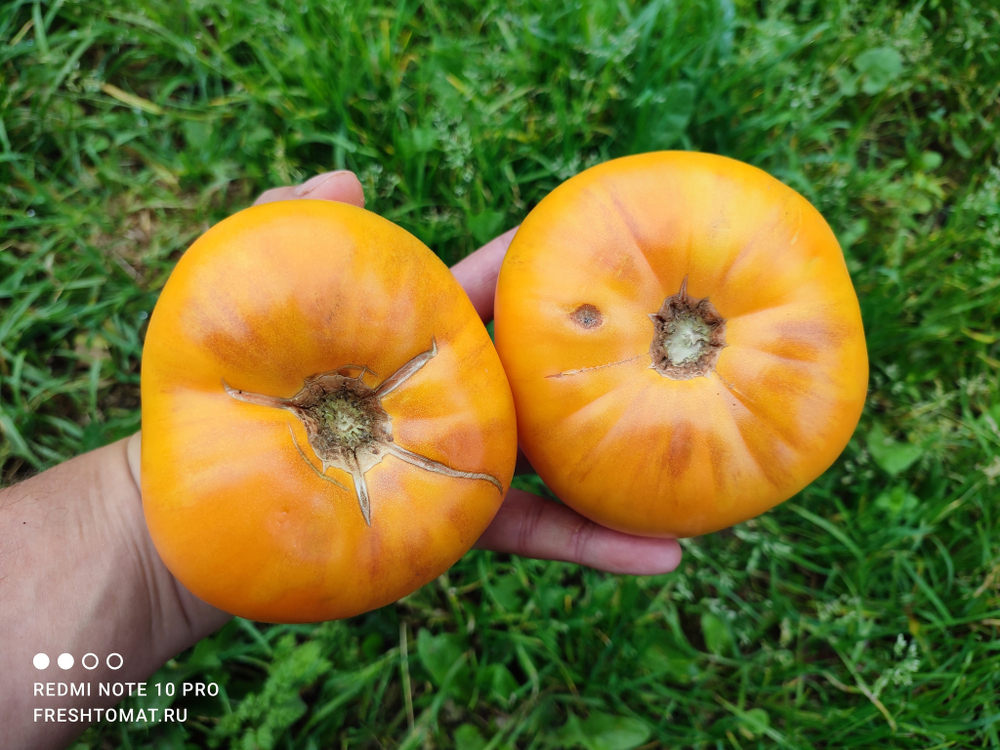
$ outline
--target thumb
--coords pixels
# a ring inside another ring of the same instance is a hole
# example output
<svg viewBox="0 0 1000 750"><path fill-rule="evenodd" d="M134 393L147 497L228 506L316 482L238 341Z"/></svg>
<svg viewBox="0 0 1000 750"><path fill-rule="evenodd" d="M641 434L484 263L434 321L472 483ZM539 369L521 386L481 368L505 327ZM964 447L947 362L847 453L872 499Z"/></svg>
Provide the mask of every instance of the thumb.
<svg viewBox="0 0 1000 750"><path fill-rule="evenodd" d="M361 184L353 172L346 170L337 170L316 175L300 185L274 188L266 191L257 198L254 205L272 202L299 199L327 200L347 203L363 208L365 200Z"/></svg>

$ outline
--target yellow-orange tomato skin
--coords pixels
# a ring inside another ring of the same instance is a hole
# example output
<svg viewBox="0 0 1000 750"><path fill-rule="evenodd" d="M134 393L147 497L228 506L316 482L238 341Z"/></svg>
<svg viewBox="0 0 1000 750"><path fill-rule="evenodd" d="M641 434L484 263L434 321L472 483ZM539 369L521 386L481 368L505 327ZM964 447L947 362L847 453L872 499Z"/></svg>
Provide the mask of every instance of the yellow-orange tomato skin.
<svg viewBox="0 0 1000 750"><path fill-rule="evenodd" d="M389 455L367 472L372 526L365 524L350 473L331 466L325 473L343 487L321 477L302 421L288 410L240 402L226 393L223 382L244 391L291 399L309 377L349 365L368 367L364 382L374 387L436 342L437 355L382 401L397 445L455 469L490 474L507 490L516 458L516 427L511 393L496 352L468 297L438 258L412 235L374 214L345 204L306 200L267 204L242 211L209 230L181 258L165 287L150 321L142 362L142 494L150 535L169 570L194 594L229 613L271 622L304 622L347 617L391 603L439 575L468 550L490 523L503 498L491 482L435 474Z"/></svg>
<svg viewBox="0 0 1000 750"><path fill-rule="evenodd" d="M598 523L629 533L650 536L693 536L724 528L757 515L792 496L825 471L845 447L860 417L867 389L868 363L859 305L837 240L822 216L802 196L757 168L721 156L684 152L657 152L613 160L576 175L542 200L521 225L504 260L496 292L495 342L515 396L520 446L538 473L564 502ZM725 321L725 343L714 370L704 377L673 381L651 368L652 320L666 298L677 294L686 278L689 297L707 298ZM601 311L602 324L588 329L570 315L584 304Z"/></svg>

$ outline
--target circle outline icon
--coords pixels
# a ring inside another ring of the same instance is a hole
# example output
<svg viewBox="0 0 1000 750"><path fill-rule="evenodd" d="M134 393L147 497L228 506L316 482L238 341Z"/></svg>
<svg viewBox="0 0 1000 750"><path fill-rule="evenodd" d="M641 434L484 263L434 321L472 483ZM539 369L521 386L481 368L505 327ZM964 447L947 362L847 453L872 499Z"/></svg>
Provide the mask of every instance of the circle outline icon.
<svg viewBox="0 0 1000 750"><path fill-rule="evenodd" d="M99 657L95 653L89 652L81 656L81 664L84 668L88 670L92 670L96 668L99 664ZM93 666L88 666L86 662L87 657L93 657L94 661Z"/></svg>
<svg viewBox="0 0 1000 750"><path fill-rule="evenodd" d="M121 668L124 662L123 657L118 652L113 652L107 656L106 660L106 664L109 669L113 670L117 670ZM117 666L111 666L111 657L117 657L119 661Z"/></svg>

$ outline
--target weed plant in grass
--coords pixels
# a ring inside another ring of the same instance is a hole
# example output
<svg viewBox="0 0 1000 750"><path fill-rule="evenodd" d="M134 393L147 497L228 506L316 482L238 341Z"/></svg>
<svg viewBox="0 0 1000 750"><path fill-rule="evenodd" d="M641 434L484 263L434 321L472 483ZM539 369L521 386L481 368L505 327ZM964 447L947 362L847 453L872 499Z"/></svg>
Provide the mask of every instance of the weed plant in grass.
<svg viewBox="0 0 1000 750"><path fill-rule="evenodd" d="M295 1L79 3L13 1L0 12L0 465L8 483L137 429L139 363L145 322L171 266L194 237L266 188L344 166L360 174L371 208L406 227L451 263L518 220L557 183L599 160L644 150L681 147L722 153L760 166L801 192L822 211L839 236L862 303L872 363L870 398L856 435L836 466L789 503L729 531L687 541L681 570L659 578L620 578L566 565L473 551L441 579L391 607L342 623L269 627L238 619L161 669L156 681L211 680L222 685L219 698L168 699L191 710L185 726L101 724L88 730L79 747L402 748L903 748L1000 747L1000 334L1000 14L992 0L903 2L698 0L476 3L457 0L395 4Z"/></svg>

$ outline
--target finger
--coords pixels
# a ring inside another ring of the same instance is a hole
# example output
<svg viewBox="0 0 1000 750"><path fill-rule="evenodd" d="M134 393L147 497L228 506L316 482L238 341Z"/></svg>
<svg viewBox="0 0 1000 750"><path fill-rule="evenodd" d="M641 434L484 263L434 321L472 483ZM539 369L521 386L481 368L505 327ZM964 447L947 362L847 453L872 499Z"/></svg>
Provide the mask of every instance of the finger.
<svg viewBox="0 0 1000 750"><path fill-rule="evenodd" d="M346 170L339 170L316 175L300 185L274 188L266 191L257 198L254 205L259 205L270 202L303 199L327 200L347 203L363 208L365 204L362 186L353 172Z"/></svg>
<svg viewBox="0 0 1000 750"><path fill-rule="evenodd" d="M515 467L514 475L517 476L528 474L535 474L536 472L525 455L519 448L518 450Z"/></svg>
<svg viewBox="0 0 1000 750"><path fill-rule="evenodd" d="M140 468L141 464L141 430L132 435L128 440L126 450L127 460L131 474L137 488L141 488Z"/></svg>
<svg viewBox="0 0 1000 750"><path fill-rule="evenodd" d="M483 321L488 322L493 319L493 305L498 274L504 257L517 229L514 227L491 241L454 265L451 270L453 274L465 290Z"/></svg>
<svg viewBox="0 0 1000 750"><path fill-rule="evenodd" d="M517 489L510 489L497 515L475 547L528 557L577 563L613 573L640 575L662 574L674 570L681 560L681 548L676 540L633 536L609 529L584 518L569 508Z"/></svg>
<svg viewBox="0 0 1000 750"><path fill-rule="evenodd" d="M365 201L362 186L354 173L348 170L339 170L318 174L298 186L288 186L270 189L261 194L252 205L259 205L271 202L306 198L310 199L327 200L347 203L363 208ZM127 450L129 466L134 480L138 487L140 479L141 432L137 432L129 439Z"/></svg>

